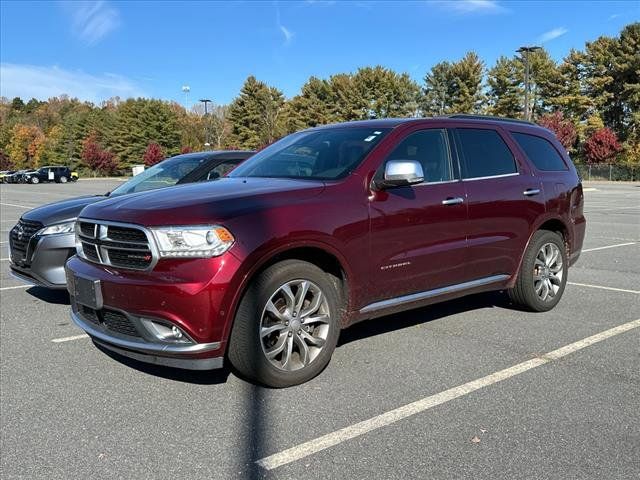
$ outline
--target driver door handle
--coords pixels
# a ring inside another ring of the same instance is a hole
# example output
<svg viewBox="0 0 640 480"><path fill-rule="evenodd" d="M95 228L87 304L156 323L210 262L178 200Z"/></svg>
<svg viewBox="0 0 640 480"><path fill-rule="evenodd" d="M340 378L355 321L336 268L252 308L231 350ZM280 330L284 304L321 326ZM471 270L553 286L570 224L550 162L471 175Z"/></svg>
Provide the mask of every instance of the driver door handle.
<svg viewBox="0 0 640 480"><path fill-rule="evenodd" d="M464 199L461 197L449 197L444 200L442 200L442 205L453 205L460 204L464 202Z"/></svg>

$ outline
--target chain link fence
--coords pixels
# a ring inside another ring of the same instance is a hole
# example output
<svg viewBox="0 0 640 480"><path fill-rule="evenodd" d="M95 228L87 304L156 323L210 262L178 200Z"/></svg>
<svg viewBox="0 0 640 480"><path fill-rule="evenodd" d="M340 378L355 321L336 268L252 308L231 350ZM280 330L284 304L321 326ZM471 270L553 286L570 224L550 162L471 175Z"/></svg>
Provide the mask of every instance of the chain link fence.
<svg viewBox="0 0 640 480"><path fill-rule="evenodd" d="M628 166L612 165L591 165L577 164L576 168L580 176L583 181L600 181L604 180L609 181L636 181L640 179L640 170Z"/></svg>

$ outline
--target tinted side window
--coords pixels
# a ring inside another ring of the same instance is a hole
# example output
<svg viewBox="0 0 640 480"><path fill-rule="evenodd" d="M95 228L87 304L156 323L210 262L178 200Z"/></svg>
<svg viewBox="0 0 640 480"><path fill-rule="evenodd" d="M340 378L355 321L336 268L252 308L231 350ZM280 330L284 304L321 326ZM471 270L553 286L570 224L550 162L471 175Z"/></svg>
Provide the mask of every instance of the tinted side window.
<svg viewBox="0 0 640 480"><path fill-rule="evenodd" d="M416 132L411 134L403 140L398 145L390 154L387 160L414 160L420 162L423 168L425 182L436 182L453 180L454 177L447 139L447 134L445 130L435 129L429 129Z"/></svg>
<svg viewBox="0 0 640 480"><path fill-rule="evenodd" d="M470 178L485 177L517 173L517 169L513 155L504 141L497 131L486 129L465 129L456 129L458 149L463 166L463 178Z"/></svg>
<svg viewBox="0 0 640 480"><path fill-rule="evenodd" d="M533 135L511 132L512 135L516 141L529 158L539 170L546 171L560 171L567 170L567 167L560 155L550 142L544 138Z"/></svg>
<svg viewBox="0 0 640 480"><path fill-rule="evenodd" d="M236 167L240 162L240 160L229 160L215 166L204 175L201 181L214 180L223 177Z"/></svg>

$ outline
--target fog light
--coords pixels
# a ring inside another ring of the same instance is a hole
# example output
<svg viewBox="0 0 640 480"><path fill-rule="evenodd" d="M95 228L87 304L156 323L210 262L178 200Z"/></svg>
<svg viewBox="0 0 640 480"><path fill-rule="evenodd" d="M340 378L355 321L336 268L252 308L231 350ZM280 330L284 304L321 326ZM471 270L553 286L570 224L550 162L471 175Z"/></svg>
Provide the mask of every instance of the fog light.
<svg viewBox="0 0 640 480"><path fill-rule="evenodd" d="M141 321L148 332L156 339L163 342L180 343L193 343L184 332L177 326L155 320L142 318Z"/></svg>

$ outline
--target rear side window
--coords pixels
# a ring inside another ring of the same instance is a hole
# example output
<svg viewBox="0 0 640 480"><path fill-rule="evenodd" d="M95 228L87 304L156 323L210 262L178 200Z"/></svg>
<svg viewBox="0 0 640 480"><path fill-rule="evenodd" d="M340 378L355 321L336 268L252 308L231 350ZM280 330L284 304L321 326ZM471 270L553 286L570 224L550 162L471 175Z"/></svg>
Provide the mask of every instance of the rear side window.
<svg viewBox="0 0 640 480"><path fill-rule="evenodd" d="M487 177L517 173L517 169L513 155L500 135L495 130L485 129L466 129L456 129L457 144L463 167L463 178L471 179L481 177Z"/></svg>
<svg viewBox="0 0 640 480"><path fill-rule="evenodd" d="M411 134L398 145L389 156L386 160L414 160L419 162L422 166L424 174L425 182L440 182L453 180L454 176L453 172L452 163L450 158L446 131L437 129L419 131Z"/></svg>
<svg viewBox="0 0 640 480"><path fill-rule="evenodd" d="M511 134L530 160L532 161L538 170L545 171L560 171L567 170L567 167L559 153L548 140L538 136L521 133L511 132Z"/></svg>

